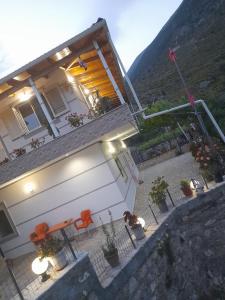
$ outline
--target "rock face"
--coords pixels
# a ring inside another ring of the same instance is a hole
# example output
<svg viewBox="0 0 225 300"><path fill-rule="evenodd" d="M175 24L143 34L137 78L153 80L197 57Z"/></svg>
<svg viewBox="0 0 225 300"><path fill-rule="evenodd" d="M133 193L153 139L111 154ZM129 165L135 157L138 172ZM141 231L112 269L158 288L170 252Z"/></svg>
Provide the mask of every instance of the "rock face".
<svg viewBox="0 0 225 300"><path fill-rule="evenodd" d="M225 227L225 186L224 186L212 191L198 200L194 200L186 205L178 208L160 228L156 235L150 239L129 264L130 264L130 269L128 274L126 269L122 271L130 276L130 278L123 288L120 294L114 299L132 299L195 300L209 300L224 299L225 295L225 264L223 263L225 259L225 241L223 234ZM136 286L136 289L130 289L130 286ZM142 259L143 263L137 268ZM133 263L133 273L131 268ZM143 257L147 255L145 259Z"/></svg>
<svg viewBox="0 0 225 300"><path fill-rule="evenodd" d="M198 98L224 98L225 88L225 0L184 0L178 9L166 24L152 43L138 56L129 70L129 74L142 103L148 104L155 100L160 99L175 100L184 96L184 92L174 65L168 59L168 48L176 48L177 58L178 63L187 82L193 94Z"/></svg>

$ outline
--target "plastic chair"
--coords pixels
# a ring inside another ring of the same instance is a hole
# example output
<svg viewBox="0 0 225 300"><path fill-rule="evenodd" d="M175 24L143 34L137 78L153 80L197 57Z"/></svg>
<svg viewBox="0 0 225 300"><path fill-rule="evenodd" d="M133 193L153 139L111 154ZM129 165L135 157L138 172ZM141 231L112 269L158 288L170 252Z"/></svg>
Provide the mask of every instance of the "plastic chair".
<svg viewBox="0 0 225 300"><path fill-rule="evenodd" d="M30 234L30 239L35 245L39 245L43 240L47 238L47 234L49 227L47 223L40 223L42 224L38 224L35 228L34 232Z"/></svg>
<svg viewBox="0 0 225 300"><path fill-rule="evenodd" d="M91 211L89 210L85 210L80 213L80 215L81 217L77 219L74 220L74 225L76 229L77 230L86 229L88 230L89 225L93 224L94 223L91 216ZM79 223L81 224L78 224Z"/></svg>

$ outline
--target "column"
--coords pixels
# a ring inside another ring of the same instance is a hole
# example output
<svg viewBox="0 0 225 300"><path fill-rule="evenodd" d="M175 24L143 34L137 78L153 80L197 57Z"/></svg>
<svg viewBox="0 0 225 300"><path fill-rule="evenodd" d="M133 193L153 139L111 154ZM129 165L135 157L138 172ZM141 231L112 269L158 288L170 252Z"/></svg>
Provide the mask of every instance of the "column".
<svg viewBox="0 0 225 300"><path fill-rule="evenodd" d="M58 137L60 135L52 119L44 102L41 95L36 86L32 78L29 78L29 82L38 101L47 120L50 126L55 137Z"/></svg>
<svg viewBox="0 0 225 300"><path fill-rule="evenodd" d="M108 76L118 97L121 103L121 104L125 104L125 101L113 76L110 69L109 68L107 63L100 48L99 47L98 43L95 41L93 41L93 44L101 61L104 68L107 73Z"/></svg>

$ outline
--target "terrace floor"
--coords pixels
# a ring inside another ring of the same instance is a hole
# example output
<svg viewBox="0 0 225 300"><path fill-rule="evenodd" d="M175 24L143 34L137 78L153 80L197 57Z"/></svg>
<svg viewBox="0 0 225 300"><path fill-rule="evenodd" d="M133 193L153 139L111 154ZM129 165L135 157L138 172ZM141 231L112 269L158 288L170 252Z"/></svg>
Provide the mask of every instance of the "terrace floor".
<svg viewBox="0 0 225 300"><path fill-rule="evenodd" d="M148 194L153 180L158 176L164 176L169 185L169 190L176 207L191 199L184 197L180 189L180 180L194 178L202 181L198 170L198 166L191 157L190 152L145 169L143 165L140 173L140 177L144 182L137 187L137 192L134 210L135 214L144 218L146 222L146 235L149 236L156 230L158 226L149 207ZM77 239L73 240L72 244L78 257L85 251L88 252L92 263L102 284L105 285L110 281L126 262L129 257L135 253L134 249L124 228L124 224L123 220L114 222L116 230L118 234L118 243L121 265L113 270L108 266L99 250L104 240L104 236L101 228L93 229L89 234L85 233ZM14 272L26 299L35 299L34 294L39 293L41 288L39 279L31 272L31 263L35 255L34 253L25 257L21 257L13 262ZM0 265L0 292L2 299L19 299L12 285L11 279L5 275L7 271ZM174 208L171 201L168 196L167 202L169 207L169 212L165 214L161 214L156 206L151 205L159 224L164 221ZM57 272L52 272L52 281L57 280L58 276ZM73 236L73 228L68 228L68 235ZM68 258L72 264L72 258L67 250ZM137 242L137 248L143 242Z"/></svg>

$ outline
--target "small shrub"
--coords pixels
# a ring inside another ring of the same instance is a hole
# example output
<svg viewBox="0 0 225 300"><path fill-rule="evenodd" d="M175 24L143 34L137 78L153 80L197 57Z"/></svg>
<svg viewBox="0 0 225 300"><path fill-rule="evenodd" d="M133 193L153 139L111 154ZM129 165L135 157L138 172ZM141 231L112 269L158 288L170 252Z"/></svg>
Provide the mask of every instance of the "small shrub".
<svg viewBox="0 0 225 300"><path fill-rule="evenodd" d="M188 180L182 180L180 181L181 189L183 189L190 188L190 184Z"/></svg>
<svg viewBox="0 0 225 300"><path fill-rule="evenodd" d="M68 121L71 127L75 127L76 128L81 126L85 123L84 122L85 117L88 117L84 114L72 113L68 115L67 115L65 119Z"/></svg>
<svg viewBox="0 0 225 300"><path fill-rule="evenodd" d="M26 149L22 148L16 148L18 149L14 149L12 153L13 156L17 158L18 157L24 155L26 153Z"/></svg>
<svg viewBox="0 0 225 300"><path fill-rule="evenodd" d="M62 250L64 246L64 241L61 240L57 238L48 238L50 239L45 239L41 244L40 248L38 251L38 256L42 257L41 258L54 256L56 254Z"/></svg>
<svg viewBox="0 0 225 300"><path fill-rule="evenodd" d="M0 160L0 166L8 162L10 160L8 158L4 158L1 162Z"/></svg>
<svg viewBox="0 0 225 300"><path fill-rule="evenodd" d="M33 139L32 137L32 140L30 144L31 148L33 149L37 149L42 145L43 145L45 140L44 139L41 141L38 139Z"/></svg>
<svg viewBox="0 0 225 300"><path fill-rule="evenodd" d="M158 205L162 202L165 201L166 197L166 189L168 188L169 184L164 180L164 176L159 176L152 182L153 184L151 191L149 193L152 199L152 202Z"/></svg>
<svg viewBox="0 0 225 300"><path fill-rule="evenodd" d="M110 225L110 230L107 229L106 225L102 222L101 218L100 218L102 225L102 229L106 239L105 243L106 244L102 246L102 250L105 256L106 255L110 255L114 253L115 253L116 249L117 249L115 245L115 237L116 235L115 228L113 223L112 214L110 210L108 211L110 218L110 222L109 227Z"/></svg>

